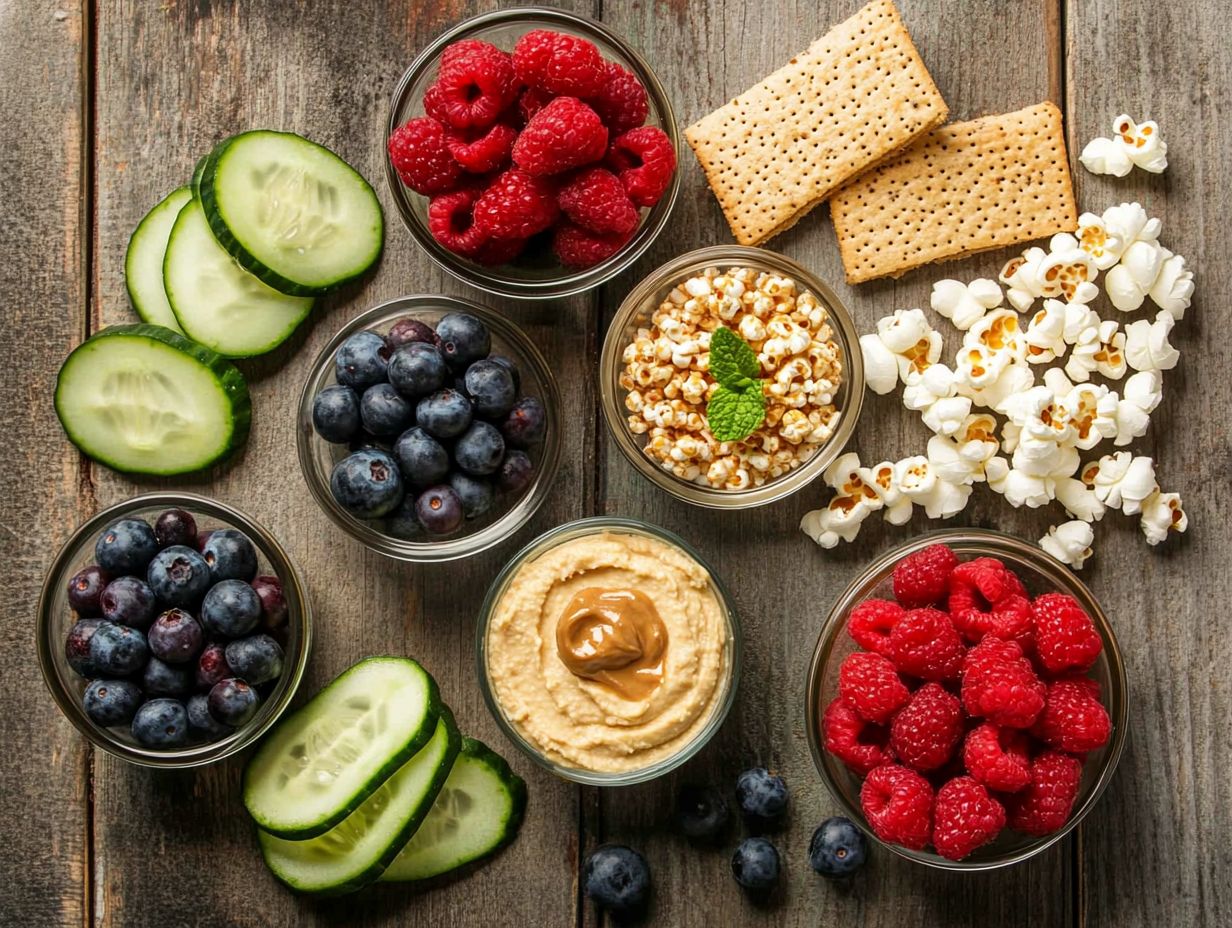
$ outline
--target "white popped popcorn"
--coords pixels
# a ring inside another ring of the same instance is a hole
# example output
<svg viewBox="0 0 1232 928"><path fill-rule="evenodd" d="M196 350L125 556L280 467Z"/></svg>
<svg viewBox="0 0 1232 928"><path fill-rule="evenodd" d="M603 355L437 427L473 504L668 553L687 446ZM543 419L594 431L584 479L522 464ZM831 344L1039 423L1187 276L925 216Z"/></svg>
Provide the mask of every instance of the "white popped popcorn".
<svg viewBox="0 0 1232 928"><path fill-rule="evenodd" d="M1166 311L1161 311L1153 321L1139 320L1126 325L1124 352L1127 365L1137 371L1148 371L1171 370L1179 361L1180 353L1168 340L1175 323L1174 317Z"/></svg>
<svg viewBox="0 0 1232 928"><path fill-rule="evenodd" d="M1160 173L1167 168L1167 147L1155 121L1148 121L1138 124L1127 114L1121 114L1112 122L1113 138L1095 137L1085 146L1080 156L1081 163L1092 173L1124 177L1136 166L1151 173Z"/></svg>
<svg viewBox="0 0 1232 928"><path fill-rule="evenodd" d="M1048 288L1040 275L1040 267L1049 255L1044 249L1037 247L1029 247L1018 257L1010 260L1003 267L999 275L999 281L1006 286L1006 297L1011 305L1021 312L1027 311L1037 298L1045 296L1055 296L1060 292L1047 293Z"/></svg>
<svg viewBox="0 0 1232 928"><path fill-rule="evenodd" d="M1107 208L1101 216L1108 234L1119 242L1118 261L1129 246L1138 241L1157 241L1162 230L1162 222L1157 218L1150 217L1139 203L1123 203Z"/></svg>
<svg viewBox="0 0 1232 928"><path fill-rule="evenodd" d="M1142 502L1158 490L1152 458L1142 456L1134 456L1125 450L1101 457L1098 461L1087 464L1082 471L1082 481L1093 489L1097 497L1109 508L1119 509L1129 516L1139 512Z"/></svg>
<svg viewBox="0 0 1232 928"><path fill-rule="evenodd" d="M1059 296L1068 302L1089 303L1098 295L1098 289L1093 282L1099 273L1093 259L1081 246L1077 238L1069 233L1058 233L1050 239L1048 256L1040 263L1038 272L1045 287L1044 296Z"/></svg>
<svg viewBox="0 0 1232 928"><path fill-rule="evenodd" d="M1093 529L1087 522L1076 520L1049 527L1046 535L1039 540L1038 544L1044 551L1063 563L1075 569L1081 569L1087 559L1091 556L1094 537Z"/></svg>
<svg viewBox="0 0 1232 928"><path fill-rule="evenodd" d="M1163 258L1158 275L1148 291L1148 295L1155 304L1178 320L1182 319L1186 310L1190 305L1194 291L1193 273L1187 268L1185 259L1165 248L1161 248Z"/></svg>
<svg viewBox="0 0 1232 928"><path fill-rule="evenodd" d="M913 507L912 501L903 494L900 485L900 466L894 462L886 461L872 467L860 468L858 472L861 479L881 500L884 520L895 525L905 524L910 519Z"/></svg>
<svg viewBox="0 0 1232 928"><path fill-rule="evenodd" d="M1176 493L1165 493L1158 490L1142 502L1140 525L1149 545L1155 546L1166 540L1170 532L1182 533L1186 531L1188 526L1188 519L1183 509L1180 495Z"/></svg>
<svg viewBox="0 0 1232 928"><path fill-rule="evenodd" d="M855 539L862 523L872 511L864 503L855 502L849 497L836 496L826 507L806 513L800 522L800 529L821 547L829 549L836 547L840 540L850 542Z"/></svg>
<svg viewBox="0 0 1232 928"><path fill-rule="evenodd" d="M1034 372L1026 365L1012 364L1004 368L994 382L971 393L973 403L997 412L1004 413L1005 405L1010 398L1031 388L1035 381Z"/></svg>
<svg viewBox="0 0 1232 928"><path fill-rule="evenodd" d="M1072 477L1066 477L1055 480L1053 487L1053 496L1063 506L1067 513L1076 519L1088 522L1101 520L1106 510L1105 505L1096 494L1093 488L1088 486L1080 479Z"/></svg>
<svg viewBox="0 0 1232 928"><path fill-rule="evenodd" d="M859 342L862 354L866 385L876 394L883 395L890 393L899 383L898 360L877 334L871 333L860 337Z"/></svg>
<svg viewBox="0 0 1232 928"><path fill-rule="evenodd" d="M1104 440L1117 435L1117 412L1119 405L1119 396L1101 384L1081 383L1074 386L1061 401L1061 405L1066 409L1069 421L1074 430L1073 446L1079 450L1090 450Z"/></svg>
<svg viewBox="0 0 1232 928"><path fill-rule="evenodd" d="M1118 402L1116 414L1116 434L1113 440L1114 445L1120 447L1130 444L1133 440L1145 434L1150 422L1150 415L1162 400L1162 375L1157 371L1143 371L1134 374L1127 379L1123 387L1123 394Z"/></svg>
<svg viewBox="0 0 1232 928"><path fill-rule="evenodd" d="M948 319L960 330L967 330L984 316L986 312L999 306L1003 298L1003 293L997 282L987 278L978 278L967 284L951 279L937 281L933 286L930 301L932 309Z"/></svg>
<svg viewBox="0 0 1232 928"><path fill-rule="evenodd" d="M1016 508L1026 507L1037 508L1047 505L1052 499L1052 490L1046 478L1029 475L1020 470L1009 465L1004 458L997 457L990 461L986 469L988 486L995 492L1003 496L1010 505Z"/></svg>
<svg viewBox="0 0 1232 928"><path fill-rule="evenodd" d="M1158 277L1164 260L1164 249L1155 240L1139 240L1130 245L1123 254L1119 263L1107 272L1105 286L1110 300L1117 309L1128 313L1139 308Z"/></svg>
<svg viewBox="0 0 1232 928"><path fill-rule="evenodd" d="M1104 217L1089 213L1080 214L1076 236L1080 248L1089 255L1096 268L1102 271L1112 267L1119 259L1127 243L1123 242L1115 229L1110 228Z"/></svg>
<svg viewBox="0 0 1232 928"><path fill-rule="evenodd" d="M939 360L942 347L942 335L930 326L922 310L914 308L906 310L897 310L890 316L884 317L877 322L877 333L885 346L894 354L898 367L900 380L905 384L909 384L913 378L920 375Z"/></svg>
<svg viewBox="0 0 1232 928"><path fill-rule="evenodd" d="M1043 307L1034 314L1028 324L1023 337L1027 361L1032 364L1049 363L1065 355L1068 345L1064 337L1066 317L1066 304L1057 299L1048 299L1043 302Z"/></svg>
<svg viewBox="0 0 1232 928"><path fill-rule="evenodd" d="M1079 157L1080 161L1087 170L1093 174L1123 177L1129 174L1133 167L1133 163L1122 145L1116 140L1103 137L1094 137L1084 147Z"/></svg>

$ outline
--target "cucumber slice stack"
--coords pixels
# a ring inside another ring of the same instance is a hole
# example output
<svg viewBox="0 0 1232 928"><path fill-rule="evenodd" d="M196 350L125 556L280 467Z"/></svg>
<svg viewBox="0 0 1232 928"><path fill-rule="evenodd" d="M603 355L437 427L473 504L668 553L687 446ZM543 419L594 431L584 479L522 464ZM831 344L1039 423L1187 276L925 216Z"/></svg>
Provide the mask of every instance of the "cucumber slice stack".
<svg viewBox="0 0 1232 928"><path fill-rule="evenodd" d="M516 837L525 808L526 787L501 758L477 740L461 738L451 712L441 702L435 681L415 660L381 656L358 662L276 727L249 762L244 775L244 802L259 829L258 836L265 863L279 880L296 891L329 896L354 891L378 879L390 881L419 880L445 873L497 851Z"/></svg>

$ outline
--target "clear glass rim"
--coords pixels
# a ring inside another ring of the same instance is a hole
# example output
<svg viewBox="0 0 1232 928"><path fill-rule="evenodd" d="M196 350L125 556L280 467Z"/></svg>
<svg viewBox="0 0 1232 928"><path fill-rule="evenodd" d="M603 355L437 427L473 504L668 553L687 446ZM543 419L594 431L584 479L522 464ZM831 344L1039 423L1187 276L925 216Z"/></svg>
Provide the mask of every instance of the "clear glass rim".
<svg viewBox="0 0 1232 928"><path fill-rule="evenodd" d="M381 152L387 183L401 219L413 238L435 264L458 279L490 294L523 299L554 299L574 295L599 286L630 266L650 247L666 225L680 191L681 140L673 109L662 85L640 53L602 23L581 14L551 8L532 6L489 11L469 18L446 30L417 54L397 84L392 95L384 143L399 125L399 114L413 85L436 63L444 46L489 27L524 21L533 24L556 24L589 34L612 46L624 57L646 89L652 109L676 151L678 166L667 191L646 217L629 243L605 261L586 269L543 279L524 279L499 275L449 252L435 241L412 207L412 197L420 196L403 187L385 150Z"/></svg>
<svg viewBox="0 0 1232 928"><path fill-rule="evenodd" d="M783 255L762 248L734 245L717 245L691 251L664 264L645 277L623 300L608 328L601 351L599 371L601 403L607 427L618 448L642 475L676 498L693 505L715 509L743 509L765 505L787 497L815 480L842 452L854 433L864 399L864 373L856 326L849 310L829 286L799 263ZM845 374L839 423L830 440L799 468L760 487L734 491L713 489L676 477L648 458L627 427L621 395L616 379L624 347L624 330L646 302L671 288L681 277L711 265L736 264L762 268L791 276L802 287L812 292L825 305L844 356Z"/></svg>
<svg viewBox="0 0 1232 928"><path fill-rule="evenodd" d="M1111 781L1120 760L1128 734L1128 682L1123 658L1112 626L1094 594L1069 569L1032 543L993 529L957 528L931 531L890 548L863 568L841 593L824 622L809 667L806 685L806 728L814 764L836 804L873 842L905 859L937 869L968 872L985 871L1017 864L1036 856L1072 832L1093 809ZM1104 698L1112 723L1112 734L1094 784L1063 828L1052 834L1034 840L1016 852L983 860L951 861L934 854L909 849L882 841L869 829L861 809L850 801L835 781L821 735L822 702L826 671L832 654L843 633L848 612L867 593L871 582L904 556L938 542L953 547L957 553L1008 557L1025 561L1059 589L1074 595L1092 618L1102 638L1111 684Z"/></svg>
<svg viewBox="0 0 1232 928"><path fill-rule="evenodd" d="M201 767L234 755L259 739L283 714L291 702L302 679L311 650L312 638L311 609L304 584L294 563L273 535L252 517L228 504L188 492L157 492L133 497L106 507L77 527L55 556L46 573L38 601L37 656L45 684L64 715L93 745L127 762L146 767L166 769ZM254 537L280 579L296 646L293 659L287 662L277 686L254 721L218 741L177 750L158 750L122 743L87 718L78 700L65 691L59 677L53 648L62 647L62 642L53 640L53 617L51 613L56 590L67 583L82 541L96 535L115 519L146 508L178 508L213 517Z"/></svg>
<svg viewBox="0 0 1232 928"><path fill-rule="evenodd" d="M540 766L565 779L586 785L606 787L635 785L657 779L682 765L701 751L726 720L736 697L742 665L743 635L740 622L727 589L713 568L695 548L671 531L640 520L605 516L593 516L564 523L540 535L515 554L492 582L481 607L476 628L476 655L478 676L485 703L503 733L524 753ZM566 541L604 531L644 535L677 547L705 569L727 622L729 655L726 690L705 725L690 742L668 758L640 769L615 773L599 772L558 763L547 757L507 719L496 698L489 679L486 659L488 627L497 603L514 575L525 563Z"/></svg>

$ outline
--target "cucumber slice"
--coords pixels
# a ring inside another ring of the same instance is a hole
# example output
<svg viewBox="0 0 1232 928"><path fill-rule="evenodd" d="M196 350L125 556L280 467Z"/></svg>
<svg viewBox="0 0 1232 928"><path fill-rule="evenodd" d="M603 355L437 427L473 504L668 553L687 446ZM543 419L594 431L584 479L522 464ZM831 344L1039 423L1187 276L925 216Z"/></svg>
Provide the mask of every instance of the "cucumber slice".
<svg viewBox="0 0 1232 928"><path fill-rule="evenodd" d="M366 659L352 666L273 730L250 760L244 774L244 802L249 813L263 830L294 841L321 835L346 818L428 741L434 732L442 707L436 682L416 661L404 658L382 657Z"/></svg>
<svg viewBox="0 0 1232 928"><path fill-rule="evenodd" d="M406 881L426 879L455 869L496 852L515 838L522 822L527 796L525 782L511 771L504 759L477 740L466 738L451 772L426 819L405 847L381 877L381 881Z"/></svg>
<svg viewBox="0 0 1232 928"><path fill-rule="evenodd" d="M290 841L259 831L259 841L267 866L279 880L296 891L333 895L353 891L377 879L423 822L448 777L460 747L460 736L449 709L443 709L429 742L379 787L363 804L328 832L306 841Z"/></svg>
<svg viewBox="0 0 1232 928"><path fill-rule="evenodd" d="M368 182L332 151L295 134L260 130L235 135L216 146L203 167L198 191L215 238L243 267L280 292L297 295L321 295L363 274L378 258L383 248L384 228L382 208Z"/></svg>
<svg viewBox="0 0 1232 928"><path fill-rule="evenodd" d="M69 438L84 454L117 471L156 475L176 475L206 468L245 442L249 428L252 408L243 374L218 354L160 325L136 324L104 328L73 351L60 369L55 394L55 410Z"/></svg>
<svg viewBox="0 0 1232 928"><path fill-rule="evenodd" d="M146 214L138 225L129 242L125 260L125 282L130 299L139 317L146 322L164 326L176 332L182 332L169 303L163 285L163 262L169 236L180 210L193 197L189 187L180 187L170 193Z"/></svg>
<svg viewBox="0 0 1232 928"><path fill-rule="evenodd" d="M191 194L195 197L200 197L200 181L209 158L209 152L196 161L190 183Z"/></svg>
<svg viewBox="0 0 1232 928"><path fill-rule="evenodd" d="M188 336L221 354L232 357L246 357L269 352L291 335L312 309L313 298L287 296L271 288L241 268L215 240L199 201L193 198L180 210L170 234L163 265L163 282L168 301L182 329Z"/></svg>

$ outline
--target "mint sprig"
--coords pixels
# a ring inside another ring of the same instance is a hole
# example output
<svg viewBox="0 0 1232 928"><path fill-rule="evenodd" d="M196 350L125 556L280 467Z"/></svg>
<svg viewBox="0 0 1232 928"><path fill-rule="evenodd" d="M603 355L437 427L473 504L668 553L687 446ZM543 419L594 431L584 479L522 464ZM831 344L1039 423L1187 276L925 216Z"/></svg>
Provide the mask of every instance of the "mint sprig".
<svg viewBox="0 0 1232 928"><path fill-rule="evenodd" d="M711 433L719 441L740 441L752 434L764 421L766 404L762 381L759 377L761 366L756 354L748 344L729 328L719 327L712 333L710 345L710 372L719 385L708 402L706 415Z"/></svg>

